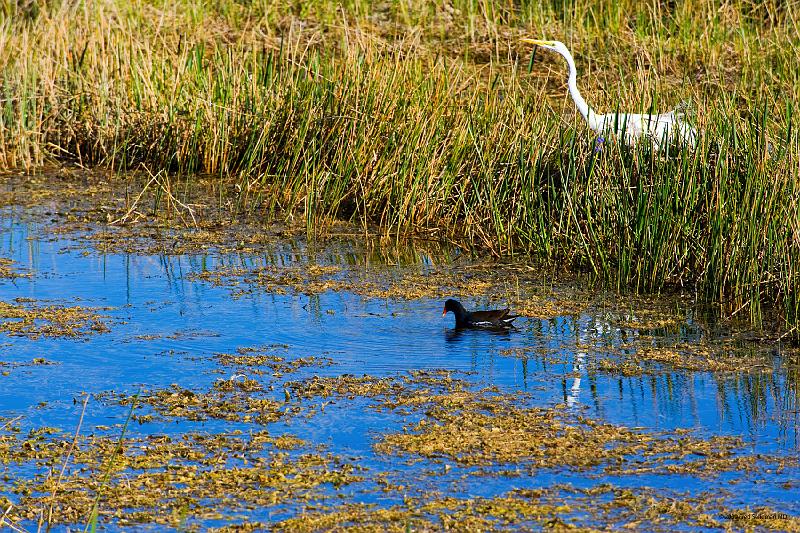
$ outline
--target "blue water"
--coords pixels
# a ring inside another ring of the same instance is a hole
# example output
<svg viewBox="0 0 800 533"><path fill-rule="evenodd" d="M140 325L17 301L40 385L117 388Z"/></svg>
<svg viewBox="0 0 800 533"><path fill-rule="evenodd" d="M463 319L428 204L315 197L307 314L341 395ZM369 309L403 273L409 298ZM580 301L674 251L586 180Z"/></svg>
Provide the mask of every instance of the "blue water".
<svg viewBox="0 0 800 533"><path fill-rule="evenodd" d="M22 297L66 305L105 307L111 332L76 339L0 337L0 361L21 364L41 356L57 365L9 367L9 376L0 377L0 416L19 419L23 428L56 427L72 433L80 413L82 395L112 392L130 393L177 384L184 388L204 390L235 369L218 366L210 356L244 347L281 344L291 356L329 356L336 364L305 372L333 376L346 373L390 376L420 369L447 369L480 386L497 386L503 391L528 393L532 405L556 407L608 422L662 433L683 427L701 439L716 435L742 436L752 453L793 457L799 448L797 367L777 353L764 372L718 374L676 371L626 378L588 371L588 364L598 346L618 343L639 333L620 330L600 312L558 317L550 320L519 319L519 330L500 334L477 331L454 332L452 315L441 317L442 301L425 299L407 301L369 298L346 292L327 292L316 296L271 294L258 287L234 298L229 288L189 279L191 274L223 265L301 264L309 260L346 265L361 264L358 247L320 250L301 243L285 243L258 255L218 254L165 256L105 254L78 246L80 239L48 235L46 227L5 216L0 253L34 276L0 281L0 301ZM312 418L275 423L269 431L292 434L325 446L335 454L358 457L361 464L376 471L395 471L400 478L415 479L415 468L441 468L437 465L405 466L397 458L377 456L371 446L384 434L401 430L403 417L370 409L368 399L334 403ZM794 515L800 514L798 498L781 484L800 479L796 468L773 477L734 472L705 480L682 476L623 476L609 480L617 485L695 491L725 491L732 506L765 506ZM456 482L459 468L448 474L424 482L469 496L501 494L509 489L567 482L577 487L590 486L606 480L580 472L545 472L513 478L477 476L474 483ZM127 415L126 407L93 399L86 413L85 427L121 425ZM132 428L139 434L174 432L199 428L197 424L157 421ZM679 334L667 333L664 340L698 342L705 330L688 321ZM351 495L356 500L391 503L398 497L367 492ZM229 431L238 425L214 420L198 424L202 431ZM421 252L401 268L424 269L432 262ZM501 354L509 348L529 349L526 359ZM468 307L484 305L488 299L464 299Z"/></svg>

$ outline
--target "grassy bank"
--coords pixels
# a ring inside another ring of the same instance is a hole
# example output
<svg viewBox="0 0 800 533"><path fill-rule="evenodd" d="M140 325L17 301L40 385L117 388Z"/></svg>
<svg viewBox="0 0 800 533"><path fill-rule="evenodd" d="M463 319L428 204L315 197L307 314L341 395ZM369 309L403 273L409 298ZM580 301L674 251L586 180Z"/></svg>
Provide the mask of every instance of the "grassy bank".
<svg viewBox="0 0 800 533"><path fill-rule="evenodd" d="M472 241L499 255L525 253L590 271L619 287L650 291L674 284L693 287L729 312L748 312L758 321L764 303L783 309L790 328L798 322L800 239L798 143L792 112L800 94L799 11L780 2L645 2L419 1L210 2L139 2L132 0L29 2L3 0L0 9L0 167L32 169L55 160L122 170L144 167L184 175L206 172L237 183L243 209L304 213L310 227L331 216L378 224L387 232L417 231ZM693 101L702 138L697 151L667 159L606 144L599 152L565 93L565 67L560 57L519 44L520 36L559 38L572 47L580 71L579 84L588 102L599 110L663 111L686 99Z"/></svg>

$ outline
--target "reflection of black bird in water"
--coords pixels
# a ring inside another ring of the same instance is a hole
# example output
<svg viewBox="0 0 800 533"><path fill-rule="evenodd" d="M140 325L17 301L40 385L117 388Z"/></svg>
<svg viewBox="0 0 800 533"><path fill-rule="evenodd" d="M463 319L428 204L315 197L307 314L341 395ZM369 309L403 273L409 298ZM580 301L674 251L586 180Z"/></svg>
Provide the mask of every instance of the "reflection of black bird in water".
<svg viewBox="0 0 800 533"><path fill-rule="evenodd" d="M469 328L483 328L492 329L509 328L514 327L512 323L517 316L509 314L509 309L467 312L461 303L452 299L448 299L445 303L444 310L442 316L445 316L447 312L453 312L456 317L456 329Z"/></svg>
<svg viewBox="0 0 800 533"><path fill-rule="evenodd" d="M510 333L518 328L511 326L509 327L479 327L455 329L447 329L444 333L446 342L451 343L462 342L477 335L483 337L487 335L496 336L502 339L511 339Z"/></svg>

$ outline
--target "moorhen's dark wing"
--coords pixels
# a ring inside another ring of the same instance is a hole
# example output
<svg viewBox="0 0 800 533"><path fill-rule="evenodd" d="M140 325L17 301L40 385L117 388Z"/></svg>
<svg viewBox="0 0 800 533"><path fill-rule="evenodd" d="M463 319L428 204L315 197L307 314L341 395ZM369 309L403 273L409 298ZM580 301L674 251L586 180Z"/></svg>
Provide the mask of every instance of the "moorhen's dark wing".
<svg viewBox="0 0 800 533"><path fill-rule="evenodd" d="M509 314L509 309L504 309L502 310L475 311L468 314L468 323L478 326L509 326L514 319L518 316Z"/></svg>

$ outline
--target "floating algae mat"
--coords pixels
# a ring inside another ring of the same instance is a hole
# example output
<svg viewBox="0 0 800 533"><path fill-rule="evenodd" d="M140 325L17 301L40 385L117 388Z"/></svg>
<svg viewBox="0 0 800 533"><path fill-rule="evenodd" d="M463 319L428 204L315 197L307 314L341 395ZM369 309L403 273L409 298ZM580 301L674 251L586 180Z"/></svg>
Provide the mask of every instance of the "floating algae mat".
<svg viewBox="0 0 800 533"><path fill-rule="evenodd" d="M289 228L257 228L239 224L168 228L143 212L139 221L110 225L128 211L93 188L94 206L81 206L75 195L45 194L40 202L8 194L4 200L0 289L0 502L3 525L21 530L85 528L163 530L395 530L591 529L694 530L713 529L800 530L800 502L798 353L774 339L765 341L728 323L705 319L679 297L632 298L593 292L579 280L555 282L551 274L520 263L492 264L473 260L461 250L423 243L390 244L379 239L339 235L312 244ZM440 317L445 297L457 297L472 307L510 305L523 316L509 332L453 331L453 316Z"/></svg>

